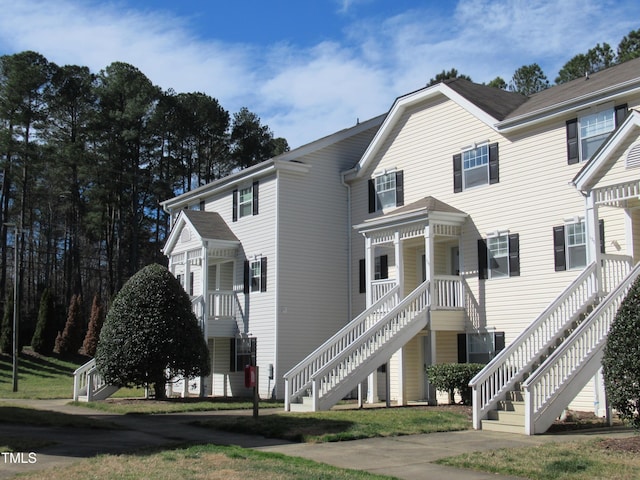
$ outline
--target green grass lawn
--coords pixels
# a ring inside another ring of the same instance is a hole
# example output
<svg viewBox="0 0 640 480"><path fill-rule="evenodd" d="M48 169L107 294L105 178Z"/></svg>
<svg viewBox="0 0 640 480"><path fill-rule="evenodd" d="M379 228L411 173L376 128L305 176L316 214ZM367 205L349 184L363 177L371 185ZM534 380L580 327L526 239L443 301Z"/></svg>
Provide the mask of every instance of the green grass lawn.
<svg viewBox="0 0 640 480"><path fill-rule="evenodd" d="M182 478L197 479L201 478L231 480L321 480L339 479L344 480L390 480L395 477L370 474L366 472L339 468L300 458L230 446L203 445L148 454L140 453L129 455L104 455L81 461L67 467L56 468L20 476L24 480L33 480L45 478L49 480L84 480L90 478L105 480L138 479L175 479Z"/></svg>
<svg viewBox="0 0 640 480"><path fill-rule="evenodd" d="M479 453L471 453L445 459L436 463L449 466L520 477L536 480L577 480L604 479L629 480L640 478L640 456L636 453L606 448L606 444L601 440L595 440L570 443L550 443L535 447L504 449Z"/></svg>
<svg viewBox="0 0 640 480"><path fill-rule="evenodd" d="M226 416L212 417L196 422L199 426L232 432L257 434L267 437L302 442L324 442L350 440L366 438L406 435L470 429L470 422L464 414L447 411L434 407L408 407L410 408L352 409L310 413L281 413L256 417L248 416Z"/></svg>
<svg viewBox="0 0 640 480"><path fill-rule="evenodd" d="M83 402L75 402L71 404L108 412L120 414L158 414L188 412L234 410L245 410L253 408L253 402L247 399L239 398L214 398L175 398L163 400L146 399L121 399L115 398L87 403ZM259 409L265 409L284 408L284 403L277 401L259 401Z"/></svg>

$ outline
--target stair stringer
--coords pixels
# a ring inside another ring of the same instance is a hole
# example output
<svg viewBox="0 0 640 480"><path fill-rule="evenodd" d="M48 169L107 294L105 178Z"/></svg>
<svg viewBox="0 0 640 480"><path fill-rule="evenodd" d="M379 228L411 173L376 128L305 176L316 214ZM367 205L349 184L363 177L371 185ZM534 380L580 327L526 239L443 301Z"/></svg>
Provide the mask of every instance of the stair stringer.
<svg viewBox="0 0 640 480"><path fill-rule="evenodd" d="M319 398L316 407L317 410L328 410L366 379L369 375L373 373L381 366L388 362L395 353L412 339L429 324L429 310L427 307L424 311L416 315L411 324L403 328L401 332L397 333L387 342L377 348L375 354L370 355L361 363L350 372L346 380L342 380L337 387L333 388L329 393ZM312 379L312 389L316 387L316 378L323 378L334 366L329 364L315 374L317 375Z"/></svg>

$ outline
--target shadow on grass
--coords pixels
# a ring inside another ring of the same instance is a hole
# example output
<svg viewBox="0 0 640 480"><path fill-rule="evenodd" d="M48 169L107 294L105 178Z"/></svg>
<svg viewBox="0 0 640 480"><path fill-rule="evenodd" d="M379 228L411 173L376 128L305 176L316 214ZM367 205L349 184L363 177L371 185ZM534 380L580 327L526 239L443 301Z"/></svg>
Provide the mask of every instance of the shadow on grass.
<svg viewBox="0 0 640 480"><path fill-rule="evenodd" d="M307 417L269 415L256 418L244 416L217 417L193 422L197 426L237 433L259 435L269 438L276 438L296 442L315 442L349 440L363 438L363 436L351 431L356 424L348 420L326 419Z"/></svg>
<svg viewBox="0 0 640 480"><path fill-rule="evenodd" d="M0 404L0 423L15 424L46 427L65 427L116 430L124 429L123 427L115 423L91 418L78 415L73 415L46 410L39 410L11 405Z"/></svg>

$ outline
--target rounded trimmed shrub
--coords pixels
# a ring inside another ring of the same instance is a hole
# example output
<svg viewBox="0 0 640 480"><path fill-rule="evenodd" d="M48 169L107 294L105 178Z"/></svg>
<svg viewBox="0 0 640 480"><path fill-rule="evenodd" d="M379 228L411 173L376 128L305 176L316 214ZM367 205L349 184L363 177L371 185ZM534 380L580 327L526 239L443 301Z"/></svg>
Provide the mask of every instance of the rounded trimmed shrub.
<svg viewBox="0 0 640 480"><path fill-rule="evenodd" d="M447 392L449 396L449 403L454 405L455 401L454 395L456 391L461 395L463 405L471 405L471 397L469 383L478 372L486 365L473 363L446 363L444 364L435 364L426 367L425 371L430 382L436 390Z"/></svg>
<svg viewBox="0 0 640 480"><path fill-rule="evenodd" d="M154 386L156 398L164 398L166 382L171 378L179 375L187 377L204 376L209 374L210 366L208 349L191 306L190 299L176 278L164 266L153 264L144 268L129 279L115 297L106 317L100 336L95 356L97 368L108 383L119 386Z"/></svg>

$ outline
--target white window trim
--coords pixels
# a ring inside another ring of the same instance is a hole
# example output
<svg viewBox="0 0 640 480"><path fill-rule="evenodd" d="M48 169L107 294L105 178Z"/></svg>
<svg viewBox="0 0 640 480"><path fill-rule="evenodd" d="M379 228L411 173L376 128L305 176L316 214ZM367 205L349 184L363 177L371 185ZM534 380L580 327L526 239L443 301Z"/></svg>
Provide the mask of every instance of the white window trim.
<svg viewBox="0 0 640 480"><path fill-rule="evenodd" d="M396 206L396 193L397 189L396 180L396 169L386 170L379 174L373 177L374 183L375 193L376 207L376 211L382 211L388 208L392 208ZM393 179L393 188L385 190L378 190L378 180L382 178L388 176ZM392 191L394 200L392 205L383 206L380 202L380 193L387 193Z"/></svg>
<svg viewBox="0 0 640 480"><path fill-rule="evenodd" d="M249 262L249 293L260 293L261 291L262 266L261 257L257 257ZM254 267L257 263L257 277L254 273ZM257 278L256 284L258 288L254 288L254 278Z"/></svg>
<svg viewBox="0 0 640 480"><path fill-rule="evenodd" d="M607 111L611 112L613 116L613 128L605 132L599 134L599 135L608 134L615 129L615 105L613 102L602 104L585 109L578 113L577 123L578 141L578 154L581 163L589 160L589 158L585 158L583 151L582 122L586 117ZM590 136L585 138L591 138Z"/></svg>
<svg viewBox="0 0 640 480"><path fill-rule="evenodd" d="M510 260L509 241L509 230L496 230L487 234L487 279L497 279L508 278L511 276L510 265L509 258ZM506 239L506 254L499 257L493 257L490 245L492 239L500 238L503 237ZM491 258L506 258L506 264L507 270L506 275L494 276L494 269L491 268Z"/></svg>
<svg viewBox="0 0 640 480"><path fill-rule="evenodd" d="M238 188L238 219L245 217L253 216L253 199L254 193L253 188L253 184ZM242 200L243 191L250 191L250 198L247 200ZM243 213L243 207L245 207L248 206L248 213Z"/></svg>
<svg viewBox="0 0 640 480"><path fill-rule="evenodd" d="M482 187L490 183L490 176L489 163L490 159L489 149L490 141L483 141L461 148L461 163L462 185L463 192L464 191ZM465 168L465 153L479 149L482 147L487 147L487 162L483 165L470 168ZM472 186L467 186L466 177L466 172L475 169L479 169L484 167L486 170L486 183L484 183Z"/></svg>
<svg viewBox="0 0 640 480"><path fill-rule="evenodd" d="M584 217L580 216L578 216L571 218L566 218L564 222L565 238L565 252L566 270L576 270L583 269L588 264L587 239L586 222ZM578 224L583 224L583 231L584 243L570 245L569 226ZM569 249L583 246L585 250L585 260L584 264L578 265L571 265L570 262L571 257Z"/></svg>

